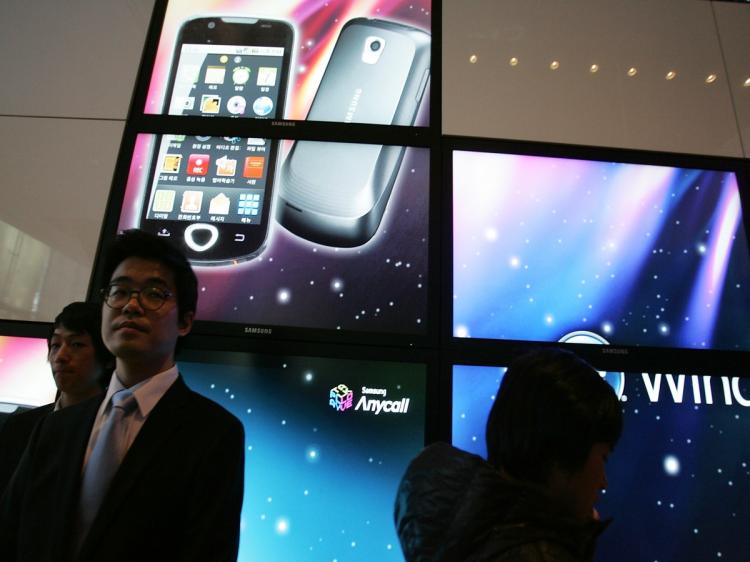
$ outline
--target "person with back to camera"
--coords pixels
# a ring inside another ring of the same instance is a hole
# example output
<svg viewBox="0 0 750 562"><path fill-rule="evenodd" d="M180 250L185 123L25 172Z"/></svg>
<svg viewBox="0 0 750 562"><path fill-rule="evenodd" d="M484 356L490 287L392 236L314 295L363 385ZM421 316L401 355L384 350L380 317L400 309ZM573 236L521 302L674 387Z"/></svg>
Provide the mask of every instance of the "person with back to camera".
<svg viewBox="0 0 750 562"><path fill-rule="evenodd" d="M410 463L400 484L395 507L395 522L403 553L408 562L580 562L593 560L596 539L608 524L600 521L594 507L599 491L607 487L605 464L622 432L622 411L614 391L591 366L570 352L556 349L546 349L524 355L513 361L504 376L487 422L486 436L488 461L442 443L428 446Z"/></svg>
<svg viewBox="0 0 750 562"><path fill-rule="evenodd" d="M0 550L3 562L133 562L167 561L172 562L234 562L237 558L244 475L244 434L241 422L219 405L187 388L173 360L178 339L191 330L197 302L197 279L184 255L164 240L145 232L132 230L119 235L105 254L101 331L105 343L117 360L106 394L48 415L39 423L0 504Z"/></svg>
<svg viewBox="0 0 750 562"><path fill-rule="evenodd" d="M0 431L0 497L18 463L35 426L47 414L78 403L100 394L108 381L114 364L114 358L105 346L101 336L101 306L92 302L72 302L64 307L55 318L47 339L48 349L48 359L57 390L55 402L10 416Z"/></svg>

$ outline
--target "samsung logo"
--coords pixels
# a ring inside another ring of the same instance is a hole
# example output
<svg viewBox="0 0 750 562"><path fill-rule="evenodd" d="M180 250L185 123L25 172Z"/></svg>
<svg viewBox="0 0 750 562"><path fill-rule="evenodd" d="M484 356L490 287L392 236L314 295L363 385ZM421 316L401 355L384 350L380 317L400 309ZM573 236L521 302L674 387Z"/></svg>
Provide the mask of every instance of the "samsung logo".
<svg viewBox="0 0 750 562"><path fill-rule="evenodd" d="M628 355L629 353L630 352L626 349L618 348L610 348L606 347L602 348L602 354L623 355Z"/></svg>
<svg viewBox="0 0 750 562"><path fill-rule="evenodd" d="M249 334L254 334L271 335L273 330L272 328L250 327L244 327L244 333Z"/></svg>
<svg viewBox="0 0 750 562"><path fill-rule="evenodd" d="M283 121L271 121L272 126L285 127L295 127L296 123L295 122Z"/></svg>
<svg viewBox="0 0 750 562"><path fill-rule="evenodd" d="M352 122L363 91L360 87L355 90L348 107L344 122L348 123Z"/></svg>

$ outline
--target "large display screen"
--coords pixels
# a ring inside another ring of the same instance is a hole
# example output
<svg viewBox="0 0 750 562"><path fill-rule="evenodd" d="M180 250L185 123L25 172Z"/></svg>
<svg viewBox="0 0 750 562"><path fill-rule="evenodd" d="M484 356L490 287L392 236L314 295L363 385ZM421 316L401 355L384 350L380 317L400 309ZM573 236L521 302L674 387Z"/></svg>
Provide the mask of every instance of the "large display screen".
<svg viewBox="0 0 750 562"><path fill-rule="evenodd" d="M453 151L453 335L457 337L555 342L609 343L618 345L731 350L750 350L750 334L746 320L750 312L750 253L735 172L512 154Z"/></svg>
<svg viewBox="0 0 750 562"><path fill-rule="evenodd" d="M246 444L246 483L241 525L239 561L273 560L370 561L403 560L392 518L396 489L408 462L424 445L426 367L420 364L304 357L278 357L233 353L210 353L202 357L191 351L178 363L189 387L224 406L244 423Z"/></svg>
<svg viewBox="0 0 750 562"><path fill-rule="evenodd" d="M597 507L603 518L613 517L613 521L599 540L596 560L611 562L639 560L657 560L661 562L681 562L687 560L745 560L750 549L750 537L745 528L750 514L750 442L747 438L750 427L750 378L658 373L602 373L620 396L624 414L624 432L607 465L608 487ZM453 370L452 442L455 446L486 457L485 434L486 421L505 368L456 365Z"/></svg>
<svg viewBox="0 0 750 562"><path fill-rule="evenodd" d="M56 387L47 358L48 352L46 338L6 336L0 335L0 413L11 413L20 407L25 408L37 407L54 401Z"/></svg>
<svg viewBox="0 0 750 562"><path fill-rule="evenodd" d="M118 230L140 228L167 238L182 249L194 265L201 286L197 319L266 327L260 333L271 333L276 326L419 336L426 333L428 259L429 153L427 149L376 145L304 141L273 141L251 138L138 135L118 223ZM285 155L278 167L274 161L277 153Z"/></svg>
<svg viewBox="0 0 750 562"><path fill-rule="evenodd" d="M395 125L428 125L431 30L431 2L427 0L408 1L302 0L281 2L269 0L172 0L167 6L145 107L145 113L159 114L275 118Z"/></svg>

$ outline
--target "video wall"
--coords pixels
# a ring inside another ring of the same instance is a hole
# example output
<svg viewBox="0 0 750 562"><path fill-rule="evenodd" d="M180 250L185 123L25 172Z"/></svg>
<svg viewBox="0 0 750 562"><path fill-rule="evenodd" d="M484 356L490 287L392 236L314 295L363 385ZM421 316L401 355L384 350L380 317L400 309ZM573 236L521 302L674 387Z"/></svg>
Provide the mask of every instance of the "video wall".
<svg viewBox="0 0 750 562"><path fill-rule="evenodd" d="M739 499L748 494L750 451L743 436L748 431L750 316L747 170L738 161L440 137L439 108L430 108L430 82L439 30L431 1L292 0L157 0L154 24L125 132L100 240L102 249L122 229L141 228L171 241L189 257L199 279L198 319L178 364L189 386L233 412L246 426L246 481L239 560L403 560L392 519L396 487L410 459L430 440L451 440L458 447L484 455L484 423L505 370L461 364L508 364L515 354L538 344L557 344L585 355L594 347L628 353L609 356L604 376L621 398L626 429L609 465L610 487L598 507L615 521L601 539L599 560L739 559L749 550L740 525L749 515ZM695 352L736 364L736 372L656 373L651 363ZM20 375L31 367L13 363L14 404L46 404L55 393L44 350L45 395L27 399ZM97 262L89 295L95 295L102 283ZM267 341L274 351L255 353Z"/></svg>
<svg viewBox="0 0 750 562"><path fill-rule="evenodd" d="M619 396L624 415L624 431L607 464L608 487L596 507L603 517L614 519L598 541L596 560L608 561L657 560L663 562L693 560L744 560L750 548L750 538L744 529L750 513L746 499L750 493L750 442L746 437L750 428L750 379L738 376L720 376L688 373L622 372L600 372ZM505 371L504 367L454 365L452 376L452 442L455 446L486 458L485 431L486 420Z"/></svg>

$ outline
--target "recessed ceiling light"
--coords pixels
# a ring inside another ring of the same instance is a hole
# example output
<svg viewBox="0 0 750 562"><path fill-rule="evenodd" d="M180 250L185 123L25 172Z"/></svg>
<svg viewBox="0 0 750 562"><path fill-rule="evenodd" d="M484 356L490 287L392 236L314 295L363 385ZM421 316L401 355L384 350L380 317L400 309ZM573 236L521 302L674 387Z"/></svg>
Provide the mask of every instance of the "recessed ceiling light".
<svg viewBox="0 0 750 562"><path fill-rule="evenodd" d="M744 87L750 87L750 77L746 79L743 84Z"/></svg>
<svg viewBox="0 0 750 562"><path fill-rule="evenodd" d="M629 77L633 77L637 75L638 71L637 68L633 67L630 67L627 72L627 74Z"/></svg>
<svg viewBox="0 0 750 562"><path fill-rule="evenodd" d="M517 66L519 62L518 58L514 57L511 57L509 61L510 66Z"/></svg>
<svg viewBox="0 0 750 562"><path fill-rule="evenodd" d="M598 72L599 68L599 65L597 64L592 64L589 69L591 73L595 73Z"/></svg>
<svg viewBox="0 0 750 562"><path fill-rule="evenodd" d="M555 60L550 63L550 69L552 70L556 70L559 68L560 64L557 60Z"/></svg>
<svg viewBox="0 0 750 562"><path fill-rule="evenodd" d="M673 80L676 76L677 75L675 71L670 70L666 75L665 78L667 80Z"/></svg>
<svg viewBox="0 0 750 562"><path fill-rule="evenodd" d="M476 54L472 54L469 58L469 62L472 64L475 64L478 60L478 58Z"/></svg>
<svg viewBox="0 0 750 562"><path fill-rule="evenodd" d="M714 83L717 79L717 75L715 74L709 74L706 78L705 80L706 84L710 84Z"/></svg>

